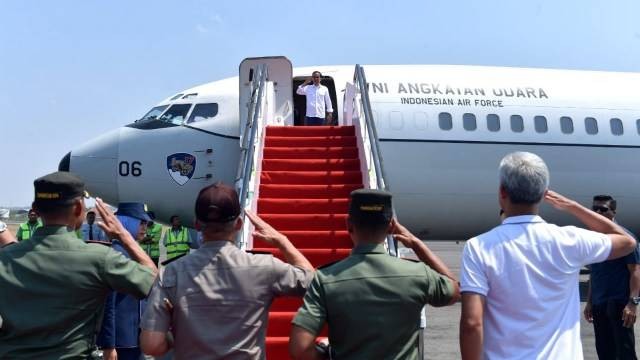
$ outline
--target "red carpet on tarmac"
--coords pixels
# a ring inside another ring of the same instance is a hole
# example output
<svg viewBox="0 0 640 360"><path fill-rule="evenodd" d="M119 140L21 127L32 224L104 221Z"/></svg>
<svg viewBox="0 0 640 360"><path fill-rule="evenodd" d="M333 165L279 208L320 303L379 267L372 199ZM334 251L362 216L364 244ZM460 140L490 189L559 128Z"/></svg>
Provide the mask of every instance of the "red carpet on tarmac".
<svg viewBox="0 0 640 360"><path fill-rule="evenodd" d="M287 236L290 240L307 258L316 267L347 257L352 246L345 224L350 192L363 187L354 126L314 126L278 127L268 126L266 131L258 206L258 214L266 221ZM298 298L280 298L275 301L270 309L266 343L266 353L269 360L289 359L288 344L291 321L303 301ZM282 259L281 253L268 244L254 238L254 251L267 251Z"/></svg>

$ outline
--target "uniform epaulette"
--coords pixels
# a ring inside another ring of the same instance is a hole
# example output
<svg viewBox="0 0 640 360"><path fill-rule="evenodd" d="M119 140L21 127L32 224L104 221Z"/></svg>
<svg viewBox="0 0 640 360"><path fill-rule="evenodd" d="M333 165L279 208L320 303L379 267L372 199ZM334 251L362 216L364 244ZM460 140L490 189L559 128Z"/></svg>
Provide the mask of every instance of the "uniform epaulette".
<svg viewBox="0 0 640 360"><path fill-rule="evenodd" d="M112 242L108 241L89 240L88 240L84 241L88 244L97 244L105 246L110 247L112 246Z"/></svg>
<svg viewBox="0 0 640 360"><path fill-rule="evenodd" d="M175 257L170 259L164 260L162 263L161 261L161 265L165 266L176 260L185 256L189 254L187 253L179 255L178 255Z"/></svg>

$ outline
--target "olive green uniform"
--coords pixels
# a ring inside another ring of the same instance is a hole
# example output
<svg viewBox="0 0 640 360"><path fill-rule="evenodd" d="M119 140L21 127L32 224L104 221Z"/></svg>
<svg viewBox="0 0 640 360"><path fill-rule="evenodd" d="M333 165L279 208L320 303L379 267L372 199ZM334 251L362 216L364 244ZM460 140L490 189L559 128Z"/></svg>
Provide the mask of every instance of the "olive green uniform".
<svg viewBox="0 0 640 360"><path fill-rule="evenodd" d="M153 270L126 258L121 254L105 246L85 243L63 226L49 226L37 230L30 240L5 248L0 254L0 315L3 320L0 330L0 359L74 359L87 358L92 350L95 335L100 323L106 295L112 290L128 293L139 298L145 297L151 288L155 277Z"/></svg>
<svg viewBox="0 0 640 360"><path fill-rule="evenodd" d="M303 304L293 321L294 324L307 330L313 334L319 334L324 323L328 322L329 332L329 341L337 359L418 359L418 328L421 309L426 304L437 306L447 305L451 300L454 290L450 279L439 274L423 263L417 263L392 257L387 254L382 244L367 244L355 247L350 257L332 265L318 270L306 293Z"/></svg>

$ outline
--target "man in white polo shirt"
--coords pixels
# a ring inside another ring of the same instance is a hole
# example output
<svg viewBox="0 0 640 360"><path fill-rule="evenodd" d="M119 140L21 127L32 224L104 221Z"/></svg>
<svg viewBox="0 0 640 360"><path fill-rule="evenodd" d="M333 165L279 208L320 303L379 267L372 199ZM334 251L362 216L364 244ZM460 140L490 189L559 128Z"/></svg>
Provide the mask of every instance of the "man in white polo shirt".
<svg viewBox="0 0 640 360"><path fill-rule="evenodd" d="M328 88L320 84L322 74L318 71L314 71L311 78L308 79L298 87L296 93L299 95L306 95L306 110L305 125L323 125L325 122L325 118L327 124L331 124L332 118L333 110ZM312 85L307 85L313 83Z"/></svg>
<svg viewBox="0 0 640 360"><path fill-rule="evenodd" d="M462 359L583 359L580 336L579 271L584 265L624 256L634 250L635 242L622 228L606 218L548 189L549 173L545 162L535 154L517 151L503 158L499 167L499 203L506 217L501 225L468 241L463 252L461 280L462 306L460 329ZM573 215L591 230L570 226L561 227L547 223L538 215L538 207L543 198L557 209Z"/></svg>

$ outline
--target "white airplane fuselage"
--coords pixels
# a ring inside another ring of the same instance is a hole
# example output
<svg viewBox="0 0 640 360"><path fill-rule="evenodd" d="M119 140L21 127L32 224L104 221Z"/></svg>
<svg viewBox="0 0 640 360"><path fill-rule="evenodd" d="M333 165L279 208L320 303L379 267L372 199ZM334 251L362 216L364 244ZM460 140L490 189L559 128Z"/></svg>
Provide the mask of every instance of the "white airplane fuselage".
<svg viewBox="0 0 640 360"><path fill-rule="evenodd" d="M464 66L411 65L407 66L364 66L388 184L393 193L397 217L414 232L427 239L464 239L485 231L498 224L498 163L503 156L514 151L533 151L545 160L551 172L551 187L589 207L593 194L610 194L618 200L618 222L633 231L640 230L635 220L640 218L639 158L640 138L640 97L634 89L640 82L640 74L578 71ZM157 119L143 120L103 135L71 151L70 156L62 161L61 166L84 177L91 193L113 204L124 201L144 201L163 222L176 213L188 224L192 222L194 201L199 189L216 181L234 183L239 160L239 138L240 130L238 77L209 83L180 92L156 105L159 110ZM353 79L353 66L320 66L294 69L294 80L309 76L314 69L334 80L338 114L342 118L344 85ZM576 223L573 219L544 205L540 214L547 220L561 224ZM215 116L191 122L197 104L218 104ZM176 104L187 111L171 123L159 121Z"/></svg>

